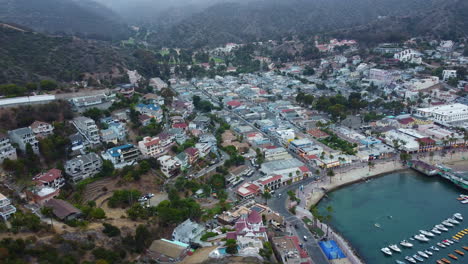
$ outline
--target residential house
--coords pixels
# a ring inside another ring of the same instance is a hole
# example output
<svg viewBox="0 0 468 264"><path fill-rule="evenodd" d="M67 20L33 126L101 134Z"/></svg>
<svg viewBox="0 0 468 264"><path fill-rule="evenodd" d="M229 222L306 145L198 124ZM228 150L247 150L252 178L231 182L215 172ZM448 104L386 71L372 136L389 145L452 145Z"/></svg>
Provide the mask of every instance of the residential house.
<svg viewBox="0 0 468 264"><path fill-rule="evenodd" d="M73 119L72 124L77 128L78 132L82 135L92 144L98 144L100 139L98 127L93 119L81 116Z"/></svg>
<svg viewBox="0 0 468 264"><path fill-rule="evenodd" d="M8 219L10 215L14 214L16 211L16 207L14 207L11 203L11 202L7 197L0 193L0 216L5 220L7 220Z"/></svg>
<svg viewBox="0 0 468 264"><path fill-rule="evenodd" d="M153 88L153 89L157 91L161 91L163 89L168 87L168 84L163 81L163 80L158 77L154 78L151 78L149 82L149 86Z"/></svg>
<svg viewBox="0 0 468 264"><path fill-rule="evenodd" d="M259 194L261 189L260 188L257 184L249 182L246 182L239 186L239 187L236 191L237 196L242 200L249 199L253 198Z"/></svg>
<svg viewBox="0 0 468 264"><path fill-rule="evenodd" d="M65 179L63 175L61 170L53 168L46 172L40 173L38 174L32 179L37 185L45 187L50 187L55 189L59 189L65 185Z"/></svg>
<svg viewBox="0 0 468 264"><path fill-rule="evenodd" d="M65 200L57 199L51 199L44 203L45 208L46 207L51 208L54 215L61 220L72 220L77 218L81 216L81 211L66 201Z"/></svg>
<svg viewBox="0 0 468 264"><path fill-rule="evenodd" d="M177 159L172 157L168 155L165 155L158 158L158 162L159 162L161 167L160 168L162 173L168 178L170 178L179 174L181 165Z"/></svg>
<svg viewBox="0 0 468 264"><path fill-rule="evenodd" d="M39 205L42 206L47 202L52 199L58 196L60 192L60 189L56 189L51 187L39 186L33 186L35 187L31 187L26 190L26 195L30 201Z"/></svg>
<svg viewBox="0 0 468 264"><path fill-rule="evenodd" d="M138 116L139 121L142 126L147 126L151 123L152 117L149 116L145 114L143 114Z"/></svg>
<svg viewBox="0 0 468 264"><path fill-rule="evenodd" d="M102 158L112 162L115 168L122 168L126 166L136 164L140 157L140 152L138 148L131 144L126 144L124 145L123 145L111 148L102 153Z"/></svg>
<svg viewBox="0 0 468 264"><path fill-rule="evenodd" d="M266 231L266 228L263 224L262 218L260 214L255 210L251 210L251 212L247 215L242 216L236 223L234 227L236 231L231 231L226 234L226 239L233 239L237 240L237 244L239 247L239 253L259 253L259 250L263 248L263 243L269 240L268 239Z"/></svg>
<svg viewBox="0 0 468 264"><path fill-rule="evenodd" d="M161 145L161 141L158 136L153 138L149 137L144 137L143 140L138 142L138 147L142 154L144 158L153 157L158 157L165 154L167 151L167 149L162 147Z"/></svg>
<svg viewBox="0 0 468 264"><path fill-rule="evenodd" d="M65 173L71 178L72 182L76 183L84 179L92 177L101 171L102 167L102 161L100 157L95 153L90 153L85 155L81 155L77 157L67 161L65 164Z"/></svg>
<svg viewBox="0 0 468 264"><path fill-rule="evenodd" d="M36 137L41 138L43 138L53 134L54 127L50 124L45 122L39 121L35 121L29 126L32 130Z"/></svg>
<svg viewBox="0 0 468 264"><path fill-rule="evenodd" d="M175 156L176 161L180 164L180 169L182 170L186 169L190 167L188 156L185 152L181 152Z"/></svg>
<svg viewBox="0 0 468 264"><path fill-rule="evenodd" d="M301 264L310 263L308 253L301 247L298 236L285 236L281 237L275 237L271 238L273 250L275 254L280 261L285 264Z"/></svg>
<svg viewBox="0 0 468 264"><path fill-rule="evenodd" d="M26 149L27 144L30 144L34 153L39 154L39 143L34 134L31 128L27 127L23 128L19 128L14 130L8 131L8 134L11 142L14 143L18 144L18 147L25 153Z"/></svg>
<svg viewBox="0 0 468 264"><path fill-rule="evenodd" d="M187 154L188 158L189 164L192 165L199 159L200 155L200 153L198 149L193 147L189 147L191 148L187 148L184 152Z"/></svg>
<svg viewBox="0 0 468 264"><path fill-rule="evenodd" d="M189 219L187 219L176 227L173 232L172 235L172 240L177 241L184 243L189 244L200 239L200 237L205 230L204 226L192 221Z"/></svg>
<svg viewBox="0 0 468 264"><path fill-rule="evenodd" d="M113 142L111 143L117 144L117 143L125 140L126 136L126 131L125 126L121 123L117 121L112 121L108 123L108 128L100 131L102 141L108 143Z"/></svg>
<svg viewBox="0 0 468 264"><path fill-rule="evenodd" d="M69 135L69 139L71 144L71 150L73 151L82 149L84 147L85 139L80 133L77 133L70 136Z"/></svg>
<svg viewBox="0 0 468 264"><path fill-rule="evenodd" d="M151 104L147 104L139 103L135 108L135 110L141 114L145 114L150 117L153 118L159 123L161 122L163 117L163 113L162 109L159 105Z"/></svg>
<svg viewBox="0 0 468 264"><path fill-rule="evenodd" d="M199 154L200 157L203 158L209 154L211 150L211 145L207 143L196 143L195 146L196 149L198 150Z"/></svg>
<svg viewBox="0 0 468 264"><path fill-rule="evenodd" d="M15 148L11 145L10 140L6 135L0 134L0 165L6 159L12 160L16 160L17 158L17 153Z"/></svg>

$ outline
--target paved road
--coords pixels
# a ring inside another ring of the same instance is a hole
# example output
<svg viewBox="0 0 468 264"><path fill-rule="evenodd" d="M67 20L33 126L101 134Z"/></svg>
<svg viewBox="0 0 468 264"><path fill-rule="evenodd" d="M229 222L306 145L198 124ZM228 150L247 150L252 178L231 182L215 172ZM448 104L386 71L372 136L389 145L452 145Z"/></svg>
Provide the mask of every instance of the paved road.
<svg viewBox="0 0 468 264"><path fill-rule="evenodd" d="M327 259L319 246L317 241L312 234L301 220L294 215L290 213L286 207L287 193L290 190L296 190L302 184L306 185L312 182L315 178L309 178L291 185L281 189L276 192L282 196L277 195L271 198L268 202L269 207L283 216L287 222L287 224L297 225L298 227L296 231L300 239L305 246L305 248L315 264L327 264L329 263ZM303 236L307 236L308 241L303 241Z"/></svg>
<svg viewBox="0 0 468 264"><path fill-rule="evenodd" d="M224 161L228 160L230 158L228 154L225 152L221 150L220 149L221 155L221 159L215 164L208 167L204 168L194 175L194 178L198 178L204 175L209 173L214 170L218 167L224 165Z"/></svg>

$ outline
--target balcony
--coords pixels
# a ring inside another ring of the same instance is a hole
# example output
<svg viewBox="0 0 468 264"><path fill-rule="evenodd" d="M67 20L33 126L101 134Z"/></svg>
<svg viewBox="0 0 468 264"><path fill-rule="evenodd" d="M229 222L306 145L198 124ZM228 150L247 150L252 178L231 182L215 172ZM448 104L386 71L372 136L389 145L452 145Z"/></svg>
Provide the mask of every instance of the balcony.
<svg viewBox="0 0 468 264"><path fill-rule="evenodd" d="M16 208L12 205L8 205L6 206L0 207L0 216L1 216L6 219L10 215L15 213L16 212Z"/></svg>

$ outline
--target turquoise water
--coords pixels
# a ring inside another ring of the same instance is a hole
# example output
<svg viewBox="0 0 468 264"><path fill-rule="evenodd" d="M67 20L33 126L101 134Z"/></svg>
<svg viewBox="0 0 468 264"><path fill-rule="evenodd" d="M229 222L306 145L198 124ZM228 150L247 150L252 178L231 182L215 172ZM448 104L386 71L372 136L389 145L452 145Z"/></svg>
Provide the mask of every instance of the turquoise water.
<svg viewBox="0 0 468 264"><path fill-rule="evenodd" d="M325 208L330 205L333 209L331 225L350 242L361 257L369 264L378 264L395 263L396 259L403 261L405 256L415 254L419 250L424 250L446 238L450 238L459 231L468 227L468 204L462 204L455 199L462 193L468 194L450 183L437 177L430 178L412 171L404 171L373 179L367 183L359 183L348 186L329 194L327 198L322 200L319 205L320 213L325 214ZM433 238L427 243L422 243L416 240L408 240L422 229L430 231L434 226L452 215L456 212L463 213L464 219L460 224ZM450 258L446 255L463 246L468 246L468 235L459 242L436 253L424 263L435 263L435 260L443 257ZM395 253L390 257L385 256L379 249L390 244L396 244L402 249L402 253ZM404 249L398 243L405 238L415 245L412 249ZM468 254L456 261L451 263L468 263ZM378 224L380 228L374 225Z"/></svg>

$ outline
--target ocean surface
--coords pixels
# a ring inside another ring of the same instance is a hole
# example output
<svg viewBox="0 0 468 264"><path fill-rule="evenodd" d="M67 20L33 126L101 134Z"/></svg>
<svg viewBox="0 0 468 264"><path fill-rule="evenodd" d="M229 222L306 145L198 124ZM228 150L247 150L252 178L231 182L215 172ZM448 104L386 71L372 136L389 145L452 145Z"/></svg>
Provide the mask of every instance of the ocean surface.
<svg viewBox="0 0 468 264"><path fill-rule="evenodd" d="M367 264L378 264L395 263L397 259L406 262L403 257L415 254L419 250L424 250L446 238L450 238L459 231L468 227L468 204L462 204L456 199L461 193L468 194L468 193L449 182L437 176L433 177L428 177L413 171L405 171L390 174L361 183L354 184L335 191L331 193L318 204L321 214L326 215L325 208L330 205L333 209L331 224L345 239L349 241L360 256ZM462 213L464 218L460 225L456 225L425 243L409 239L421 230L429 230L457 212ZM468 246L468 236L465 236L460 242L441 250L422 263L436 263L435 261L444 257L455 263L468 263L468 252L463 250L461 246ZM391 256L386 256L379 250L390 244L396 244L402 249L402 253L395 253ZM403 238L414 244L413 248L403 248L399 243ZM459 248L467 254L463 258L452 251ZM454 262L446 255L453 252L460 259Z"/></svg>

